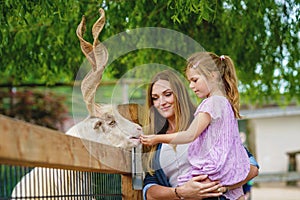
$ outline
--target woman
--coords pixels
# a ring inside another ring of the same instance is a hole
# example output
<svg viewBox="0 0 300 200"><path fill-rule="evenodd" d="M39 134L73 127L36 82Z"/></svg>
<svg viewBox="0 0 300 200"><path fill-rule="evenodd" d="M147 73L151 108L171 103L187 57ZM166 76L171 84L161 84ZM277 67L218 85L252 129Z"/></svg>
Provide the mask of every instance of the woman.
<svg viewBox="0 0 300 200"><path fill-rule="evenodd" d="M180 175L185 173L188 168L187 152L188 144L180 145L159 144L145 150L147 157L147 172L144 182L144 187L143 191L144 199L205 199L203 198L216 199L224 193L229 189L238 187L258 175L258 166L253 156L249 154L250 160L254 164L250 166L250 172L245 180L235 185L228 187L221 187L218 181L210 181L205 174L193 178L182 186L178 187L177 178ZM150 110L146 117L145 130L145 134L170 134L187 129L193 119L193 114L196 109L190 99L187 91L181 79L172 70L165 70L155 75L152 79L147 92L146 110Z"/></svg>

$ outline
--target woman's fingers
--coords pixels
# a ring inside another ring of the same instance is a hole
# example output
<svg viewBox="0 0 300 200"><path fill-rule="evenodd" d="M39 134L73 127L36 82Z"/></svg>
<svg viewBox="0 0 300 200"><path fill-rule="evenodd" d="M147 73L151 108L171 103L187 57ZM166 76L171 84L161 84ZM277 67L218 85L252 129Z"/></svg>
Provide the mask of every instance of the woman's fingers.
<svg viewBox="0 0 300 200"><path fill-rule="evenodd" d="M207 180L208 176L209 175L199 175L192 178L195 182L196 181L200 182L205 181L206 178Z"/></svg>
<svg viewBox="0 0 300 200"><path fill-rule="evenodd" d="M222 186L219 183L219 181L212 181L207 178L207 175L200 175L194 177L183 185L181 193L186 197L195 199L198 198L217 197L222 195L222 193L216 190Z"/></svg>
<svg viewBox="0 0 300 200"><path fill-rule="evenodd" d="M218 182L220 181L211 181L208 177L207 175L199 175L194 177L193 176L192 180L197 182L199 185L200 191L198 191L202 194L210 193L208 194L215 193L217 197L223 193L217 190L223 186Z"/></svg>

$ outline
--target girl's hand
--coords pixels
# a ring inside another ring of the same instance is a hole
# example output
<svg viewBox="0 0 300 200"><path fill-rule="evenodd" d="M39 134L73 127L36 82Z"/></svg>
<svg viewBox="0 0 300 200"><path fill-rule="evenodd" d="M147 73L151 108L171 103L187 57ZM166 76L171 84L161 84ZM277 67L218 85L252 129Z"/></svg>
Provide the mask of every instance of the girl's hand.
<svg viewBox="0 0 300 200"><path fill-rule="evenodd" d="M141 135L140 138L140 140L143 145L150 146L157 144L156 139L155 141L156 135Z"/></svg>

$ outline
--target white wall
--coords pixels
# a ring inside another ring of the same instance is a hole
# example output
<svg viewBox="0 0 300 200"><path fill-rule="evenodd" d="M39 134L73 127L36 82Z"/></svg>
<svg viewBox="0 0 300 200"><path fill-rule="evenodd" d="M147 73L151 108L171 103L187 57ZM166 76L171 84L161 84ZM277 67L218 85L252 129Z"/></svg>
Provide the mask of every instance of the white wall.
<svg viewBox="0 0 300 200"><path fill-rule="evenodd" d="M283 172L288 170L288 157L286 152L293 151L300 151L300 115L291 115L293 116L270 117L250 119L251 121L251 132L255 134L256 158L260 166L260 172ZM297 171L300 171L300 155L297 155Z"/></svg>

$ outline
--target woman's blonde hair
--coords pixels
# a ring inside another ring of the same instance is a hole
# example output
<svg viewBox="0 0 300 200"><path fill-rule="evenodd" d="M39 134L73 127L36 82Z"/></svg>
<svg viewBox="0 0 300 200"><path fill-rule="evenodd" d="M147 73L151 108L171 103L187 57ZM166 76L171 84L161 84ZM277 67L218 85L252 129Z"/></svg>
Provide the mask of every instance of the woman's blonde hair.
<svg viewBox="0 0 300 200"><path fill-rule="evenodd" d="M236 118L240 118L240 112L239 114L240 105L239 101L238 82L234 64L232 60L229 56L217 56L216 54L209 52L198 52L189 57L187 61L186 72L187 74L191 68L192 68L207 78L212 72L219 72L219 83L220 89L225 91L226 96L230 103L233 109Z"/></svg>
<svg viewBox="0 0 300 200"><path fill-rule="evenodd" d="M167 119L160 115L156 108L154 107L152 97L152 89L154 84L159 80L164 80L169 82L174 95L175 122L175 130L176 132L184 130L188 128L190 124L193 119L193 115L195 111L196 107L192 102L190 98L187 90L183 82L175 72L171 70L164 70L154 75L147 89L146 105L146 113L144 125L144 134L165 134L167 131L169 125ZM152 164L153 159L157 146L157 145L148 148L144 148L144 155L147 155L146 162L146 168L148 172L153 173Z"/></svg>

